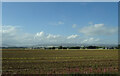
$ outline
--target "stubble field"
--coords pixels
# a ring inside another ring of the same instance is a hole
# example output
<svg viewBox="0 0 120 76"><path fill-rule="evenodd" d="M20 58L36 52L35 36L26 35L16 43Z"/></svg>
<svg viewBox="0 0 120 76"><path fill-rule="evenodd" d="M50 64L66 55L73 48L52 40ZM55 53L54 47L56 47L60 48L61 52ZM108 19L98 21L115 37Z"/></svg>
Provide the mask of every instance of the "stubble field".
<svg viewBox="0 0 120 76"><path fill-rule="evenodd" d="M32 50L16 49L3 49L2 52L2 68L3 74L117 74L118 72L118 50L84 50L85 49L81 50L44 50L40 49L36 50Z"/></svg>

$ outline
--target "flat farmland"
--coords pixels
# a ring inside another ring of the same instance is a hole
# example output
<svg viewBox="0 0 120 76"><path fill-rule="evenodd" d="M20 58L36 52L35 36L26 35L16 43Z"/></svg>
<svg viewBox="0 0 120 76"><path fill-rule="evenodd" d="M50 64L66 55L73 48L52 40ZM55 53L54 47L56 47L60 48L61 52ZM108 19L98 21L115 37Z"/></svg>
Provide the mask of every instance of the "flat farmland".
<svg viewBox="0 0 120 76"><path fill-rule="evenodd" d="M118 72L118 50L111 49L111 50L91 50L80 49L80 50L45 50L40 49L34 50L15 49L3 49L2 52L2 68L3 74L117 74Z"/></svg>

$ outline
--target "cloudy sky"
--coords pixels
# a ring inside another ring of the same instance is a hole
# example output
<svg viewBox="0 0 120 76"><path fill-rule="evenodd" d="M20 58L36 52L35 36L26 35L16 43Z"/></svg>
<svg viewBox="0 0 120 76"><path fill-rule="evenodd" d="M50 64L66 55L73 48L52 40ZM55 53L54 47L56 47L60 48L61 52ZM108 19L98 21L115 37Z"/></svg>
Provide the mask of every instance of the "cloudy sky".
<svg viewBox="0 0 120 76"><path fill-rule="evenodd" d="M91 44L117 44L118 42L118 3L116 2L17 2L9 2L11 3L4 2L2 5L2 30L0 30L1 33L2 31L2 35L3 41L2 39L3 44L21 46L39 44L60 44L64 43Z"/></svg>

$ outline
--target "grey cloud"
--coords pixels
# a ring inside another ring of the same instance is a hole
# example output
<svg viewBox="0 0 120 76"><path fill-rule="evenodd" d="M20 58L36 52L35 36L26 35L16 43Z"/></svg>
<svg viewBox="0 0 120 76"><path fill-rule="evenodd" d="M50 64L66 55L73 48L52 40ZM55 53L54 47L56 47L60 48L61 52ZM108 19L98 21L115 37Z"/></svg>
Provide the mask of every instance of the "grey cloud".
<svg viewBox="0 0 120 76"><path fill-rule="evenodd" d="M105 27L105 25L103 24L93 24L95 25L86 26L80 29L79 28L79 32L89 36L98 35L111 35L117 33L118 30L117 27Z"/></svg>

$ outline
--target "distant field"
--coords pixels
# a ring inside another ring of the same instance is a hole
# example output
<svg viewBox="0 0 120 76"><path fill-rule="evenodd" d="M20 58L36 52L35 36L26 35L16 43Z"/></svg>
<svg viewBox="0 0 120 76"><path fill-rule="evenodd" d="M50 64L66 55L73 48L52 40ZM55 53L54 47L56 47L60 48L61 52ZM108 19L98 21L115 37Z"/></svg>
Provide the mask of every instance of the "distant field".
<svg viewBox="0 0 120 76"><path fill-rule="evenodd" d="M3 52L2 57L3 55L3 60L2 64L3 74L117 74L118 72L118 50L31 50L9 49L10 50L6 49L5 51L5 49L1 52Z"/></svg>

